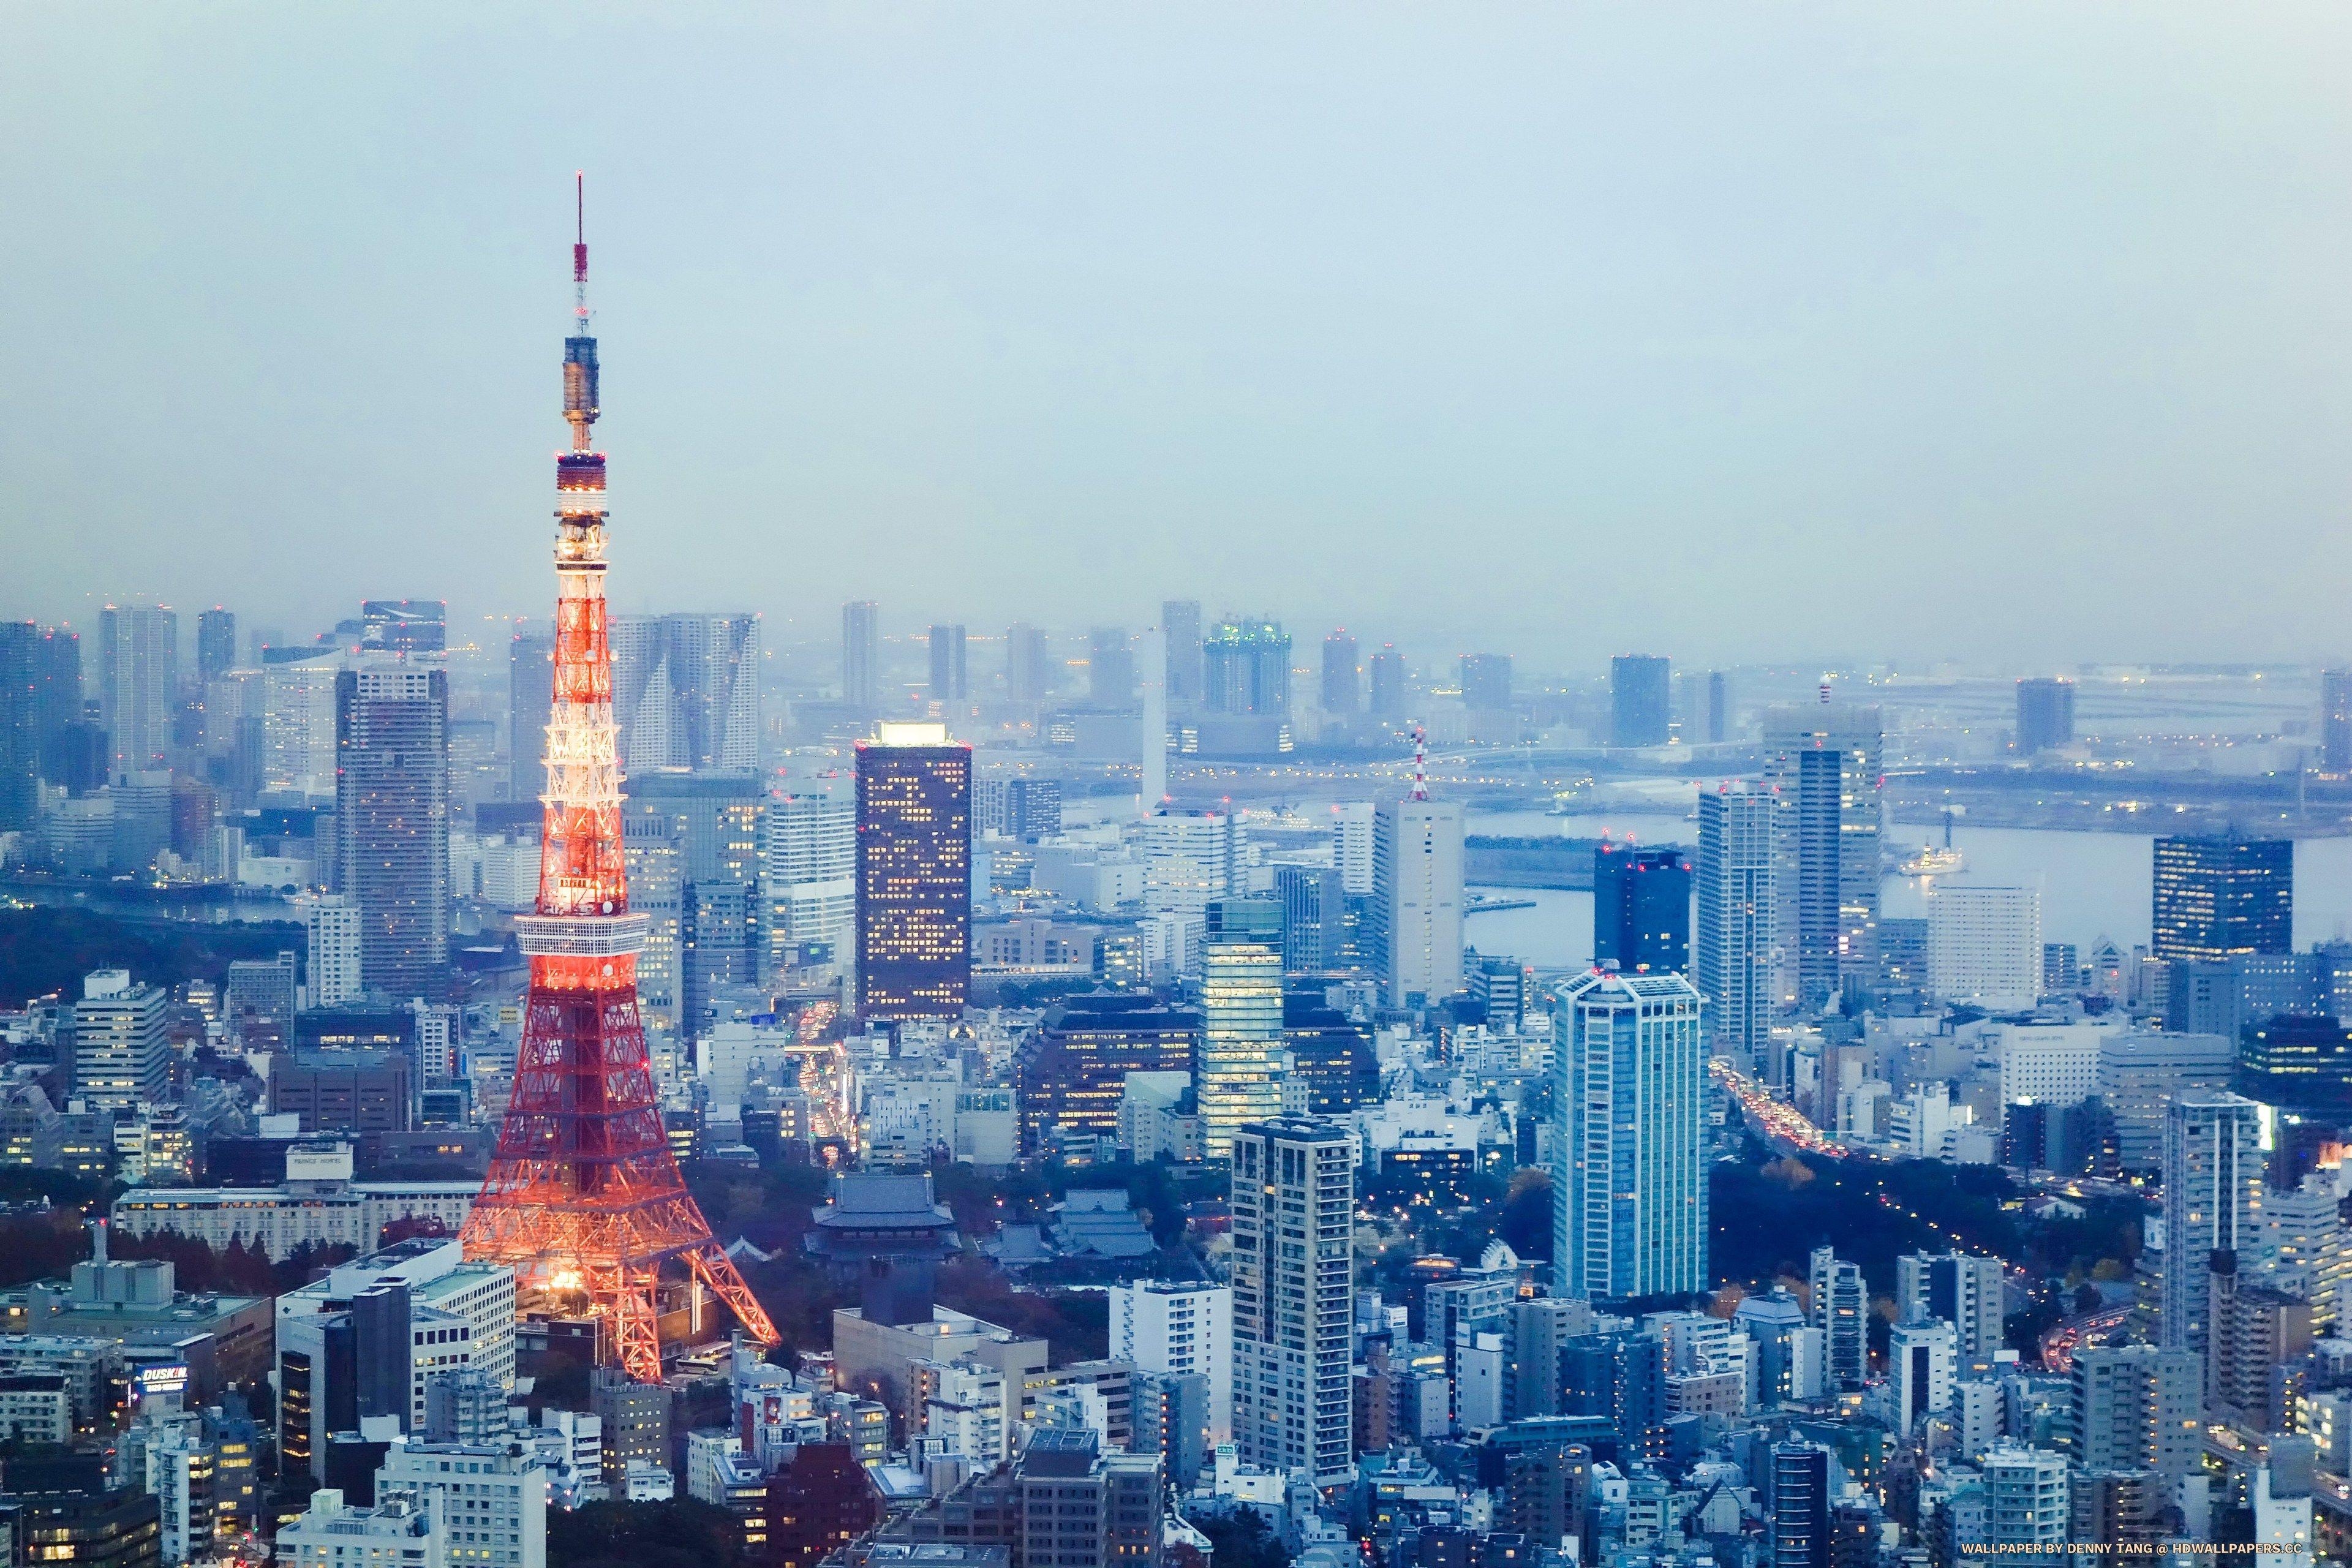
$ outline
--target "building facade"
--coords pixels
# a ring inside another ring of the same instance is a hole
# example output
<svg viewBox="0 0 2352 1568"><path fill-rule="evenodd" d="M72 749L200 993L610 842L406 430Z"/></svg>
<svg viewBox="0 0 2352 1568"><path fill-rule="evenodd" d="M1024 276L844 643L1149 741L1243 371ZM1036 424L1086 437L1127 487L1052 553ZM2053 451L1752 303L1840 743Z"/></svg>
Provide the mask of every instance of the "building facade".
<svg viewBox="0 0 2352 1568"><path fill-rule="evenodd" d="M336 858L341 890L348 895L360 914L360 972L364 986L399 996L439 994L446 981L450 924L448 716L446 674L441 669L390 663L339 671L336 679Z"/></svg>
<svg viewBox="0 0 2352 1568"><path fill-rule="evenodd" d="M1878 978L1876 931L1880 910L1883 734L1877 708L1828 702L1770 710L1764 725L1764 783L1777 799L1773 882L1778 928L1775 995L1781 1004L1812 1009L1850 985L1873 985Z"/></svg>
<svg viewBox="0 0 2352 1568"><path fill-rule="evenodd" d="M1265 900L1216 900L1209 907L1209 932L1202 963L1201 1030L1193 1070L1193 1084L1203 1125L1205 1152L1210 1159L1224 1158L1245 1124L1273 1118L1281 1110L1281 1058L1285 1042L1283 979L1279 906Z"/></svg>
<svg viewBox="0 0 2352 1568"><path fill-rule="evenodd" d="M1431 1004L1462 992L1465 817L1459 802L1409 799L1380 802L1373 819L1372 851L1373 889L1367 943L1384 1000L1396 1006Z"/></svg>
<svg viewBox="0 0 2352 1568"><path fill-rule="evenodd" d="M877 1020L960 1015L968 998L970 972L971 889L971 748L949 740L944 724L886 724L856 748L857 918L856 982L859 1016Z"/></svg>
<svg viewBox="0 0 2352 1568"><path fill-rule="evenodd" d="M2159 837L2153 845L2151 957L2169 961L2223 960L2238 954L2282 954L2293 952L2293 840Z"/></svg>
<svg viewBox="0 0 2352 1568"><path fill-rule="evenodd" d="M1696 874L1695 980L1709 1004L1710 1037L1717 1049L1752 1071L1759 1067L1773 1003L1774 946L1778 927L1773 880L1777 800L1761 784L1739 779L1700 793Z"/></svg>
<svg viewBox="0 0 2352 1568"><path fill-rule="evenodd" d="M1241 1458L1278 1474L1301 1477L1318 1488L1343 1485L1353 1478L1350 1372L1355 1146L1349 1131L1339 1124L1300 1118L1281 1118L1244 1127L1233 1141L1234 1434Z"/></svg>
<svg viewBox="0 0 2352 1568"><path fill-rule="evenodd" d="M1554 1015L1557 1161L1554 1171L1554 1283L1564 1296L1620 1297L1696 1291L1706 1287L1707 1200L1703 1151L1705 1067L1704 1000L1687 980L1678 975L1627 975L1593 972L1564 985Z"/></svg>

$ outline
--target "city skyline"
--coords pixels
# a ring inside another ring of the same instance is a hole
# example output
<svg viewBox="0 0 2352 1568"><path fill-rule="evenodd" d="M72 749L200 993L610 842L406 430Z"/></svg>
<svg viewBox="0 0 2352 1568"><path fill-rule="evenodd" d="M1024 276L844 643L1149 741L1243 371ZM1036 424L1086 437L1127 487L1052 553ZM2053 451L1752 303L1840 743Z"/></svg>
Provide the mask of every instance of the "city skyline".
<svg viewBox="0 0 2352 1568"><path fill-rule="evenodd" d="M372 594L458 594L457 618L533 607L521 551L475 552L532 511L528 397L563 174L584 165L597 187L629 394L612 413L638 464L625 613L744 600L784 643L868 596L922 620L1085 625L1102 589L1093 574L1026 570L1076 547L1116 551L1110 611L1139 626L1161 595L1249 594L1295 625L1484 642L1563 668L1652 644L1695 666L1771 645L1779 657L2326 658L2342 651L2324 585L2340 574L2333 294L2343 215L2304 195L2350 135L2325 70L2352 24L2318 9L2222 20L2173 8L2145 28L2085 11L1862 14L1810 9L1699 28L1643 17L1491 17L1475 28L1376 10L1331 42L1306 14L1235 13L1222 29L1168 16L934 15L925 47L863 15L677 27L527 10L451 24L282 13L266 28L166 10L120 29L28 17L0 122L26 154L0 183L26 237L5 312L27 374L0 394L23 452L9 508L28 553L3 610L86 626L104 599L231 604L259 623L310 620ZM1688 593L1552 616L1582 554L1631 542ZM404 518L403 560L286 547L355 493ZM2291 548L2308 569L2256 586L2165 570L2226 520L2237 549ZM124 389L157 379L205 387L169 459L121 434ZM1227 528L1277 541L1262 583L1232 581L1198 542ZM633 112L593 126L552 110L584 71ZM455 69L447 136L417 129L415 78ZM1497 605L1486 585L1507 557L1527 595ZM69 222L59 202L94 186L118 196ZM237 114L208 113L220 80L242 85ZM921 549L872 552L894 529Z"/></svg>

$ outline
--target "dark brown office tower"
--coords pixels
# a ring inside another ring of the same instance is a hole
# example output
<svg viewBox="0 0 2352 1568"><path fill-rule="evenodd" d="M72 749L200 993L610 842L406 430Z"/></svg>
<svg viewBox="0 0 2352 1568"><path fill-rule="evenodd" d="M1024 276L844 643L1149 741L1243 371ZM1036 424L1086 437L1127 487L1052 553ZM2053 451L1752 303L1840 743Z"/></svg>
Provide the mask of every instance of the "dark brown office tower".
<svg viewBox="0 0 2352 1568"><path fill-rule="evenodd" d="M2294 842L2288 839L2158 837L2153 844L2151 956L2166 960L2221 960L2242 953L2285 953L2293 951Z"/></svg>
<svg viewBox="0 0 2352 1568"><path fill-rule="evenodd" d="M1189 1072L1202 1021L1200 1013L1166 1007L1148 994L1094 995L1075 999L1047 1011L1034 1034L1022 1045L1015 1058L1015 1092L1021 1151L1025 1155L1040 1153L1054 1127L1062 1126L1108 1135L1117 1134L1127 1072Z"/></svg>
<svg viewBox="0 0 2352 1568"><path fill-rule="evenodd" d="M410 1059L396 1051L366 1049L281 1052L274 1058L270 1073L268 1102L271 1112L297 1114L301 1133L407 1131L413 1126L413 1088Z"/></svg>
<svg viewBox="0 0 2352 1568"><path fill-rule="evenodd" d="M873 739L858 742L856 752L857 974L858 1014L868 1020L960 1016L968 997L970 970L971 750L967 743L950 742L944 725L885 723Z"/></svg>
<svg viewBox="0 0 2352 1568"><path fill-rule="evenodd" d="M768 1495L768 1559L773 1568L810 1568L880 1522L882 1510L872 1482L848 1444L801 1444L790 1463L770 1479Z"/></svg>

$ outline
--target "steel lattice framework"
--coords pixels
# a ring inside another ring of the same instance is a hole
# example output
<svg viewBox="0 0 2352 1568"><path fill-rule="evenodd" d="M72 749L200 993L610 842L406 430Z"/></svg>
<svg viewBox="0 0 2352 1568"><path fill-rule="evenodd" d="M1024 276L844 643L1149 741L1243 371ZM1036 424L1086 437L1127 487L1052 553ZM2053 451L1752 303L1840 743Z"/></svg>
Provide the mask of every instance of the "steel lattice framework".
<svg viewBox="0 0 2352 1568"><path fill-rule="evenodd" d="M667 1138L648 1059L635 975L647 922L628 910L605 598L605 457L591 448L590 430L599 412L595 339L589 333L584 232L574 245L576 331L565 340L565 408L572 446L558 458L556 564L559 586L540 889L535 912L517 921L530 965L529 992L512 1095L488 1174L461 1234L467 1258L509 1264L534 1284L585 1293L593 1312L605 1320L612 1354L633 1378L652 1383L662 1375L653 1294L661 1266L680 1261L730 1308L750 1333L769 1344L779 1337L687 1191Z"/></svg>

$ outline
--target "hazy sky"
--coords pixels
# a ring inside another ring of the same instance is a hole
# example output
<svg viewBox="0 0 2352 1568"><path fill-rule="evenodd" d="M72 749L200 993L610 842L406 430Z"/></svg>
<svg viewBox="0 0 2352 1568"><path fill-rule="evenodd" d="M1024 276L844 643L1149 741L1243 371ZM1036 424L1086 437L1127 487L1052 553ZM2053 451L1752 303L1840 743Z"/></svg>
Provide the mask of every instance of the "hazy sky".
<svg viewBox="0 0 2352 1568"><path fill-rule="evenodd" d="M1145 622L1170 594L1279 614L1304 641L1331 624L1572 666L1636 646L1695 662L1833 655L2028 662L2351 654L2352 8L2332 5L550 5L59 4L11 6L0 81L0 612L79 619L107 595L217 603L301 636L374 595L446 596L456 616L543 611L574 167L586 168L622 608L761 608L775 641L831 627L843 598L876 597L894 631L935 619Z"/></svg>

